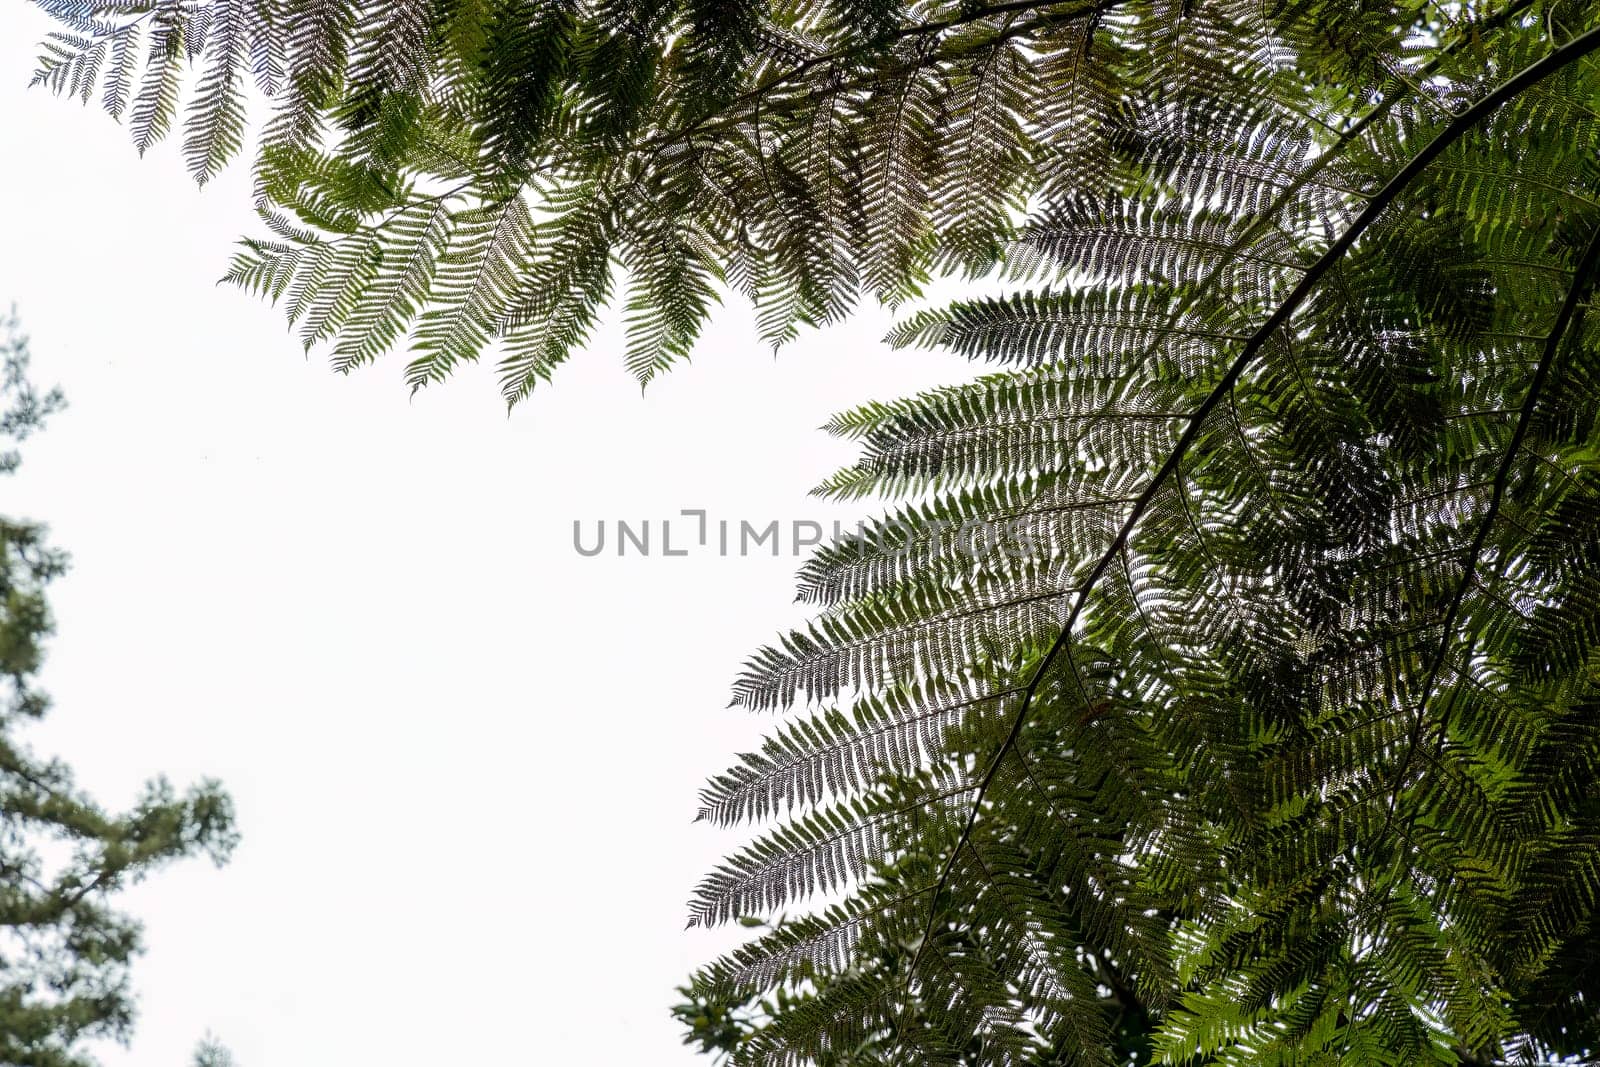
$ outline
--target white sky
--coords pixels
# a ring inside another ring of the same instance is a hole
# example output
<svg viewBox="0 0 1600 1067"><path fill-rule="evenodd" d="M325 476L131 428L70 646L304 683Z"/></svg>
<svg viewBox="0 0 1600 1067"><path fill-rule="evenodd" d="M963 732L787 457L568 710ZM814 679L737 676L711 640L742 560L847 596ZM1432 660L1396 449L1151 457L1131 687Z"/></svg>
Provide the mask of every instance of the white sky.
<svg viewBox="0 0 1600 1067"><path fill-rule="evenodd" d="M251 216L247 160L198 193L170 142L141 162L107 115L24 88L46 20L18 3L0 13L0 301L15 300L34 343L36 380L65 387L70 406L26 451L22 473L1 484L0 512L45 520L75 565L53 592L58 628L44 680L57 708L31 738L38 750L64 755L101 800L122 807L150 775L222 777L236 800L244 843L226 870L198 861L167 870L123 899L146 922L149 951L134 969L142 1016L131 1049L106 1050L107 1067L180 1067L208 1027L232 1047L243 1067L466 1063L692 1064L668 1012L676 983L738 935L682 930L693 884L737 838L691 825L699 785L772 723L724 705L745 656L801 615L792 603L794 557L580 558L571 547L571 520L660 519L697 506L734 521L844 516L806 493L852 453L815 429L836 409L971 376L968 364L923 353L891 353L878 342L889 319L879 311L786 349L776 360L758 343L746 307L730 302L694 356L643 396L623 369L616 317L583 355L508 420L488 370L470 371L409 401L398 356L347 379L302 356L275 309L215 282Z"/></svg>

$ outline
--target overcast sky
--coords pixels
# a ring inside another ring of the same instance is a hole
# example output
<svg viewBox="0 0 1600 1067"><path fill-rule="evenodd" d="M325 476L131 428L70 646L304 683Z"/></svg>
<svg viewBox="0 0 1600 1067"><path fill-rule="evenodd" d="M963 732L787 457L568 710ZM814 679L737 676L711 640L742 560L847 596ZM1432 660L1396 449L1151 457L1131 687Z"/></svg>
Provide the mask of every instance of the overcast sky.
<svg viewBox="0 0 1600 1067"><path fill-rule="evenodd" d="M253 225L247 160L198 193L171 143L141 161L109 117L25 88L46 20L20 3L0 13L0 301L14 300L33 340L37 380L64 386L71 407L27 448L22 472L3 484L0 512L45 520L75 566L53 591L58 627L44 681L57 706L30 741L66 758L101 800L124 806L148 776L221 777L236 799L244 844L224 871L199 860L164 872L123 899L146 922L148 951L134 970L142 1014L132 1048L105 1051L107 1067L179 1067L209 1028L249 1067L496 1063L694 1063L668 1014L675 983L737 936L682 929L694 882L736 839L691 824L700 783L773 723L726 706L730 683L746 655L802 615L792 603L793 556L581 557L572 546L572 520L662 519L692 507L737 524L866 514L821 505L806 493L852 453L815 429L837 409L971 376L969 366L925 353L891 353L878 342L890 318L876 310L773 356L757 340L747 307L730 301L693 357L642 396L624 369L615 314L587 350L508 419L489 370L477 370L409 399L398 356L348 378L303 355L275 309L216 283L236 237Z"/></svg>

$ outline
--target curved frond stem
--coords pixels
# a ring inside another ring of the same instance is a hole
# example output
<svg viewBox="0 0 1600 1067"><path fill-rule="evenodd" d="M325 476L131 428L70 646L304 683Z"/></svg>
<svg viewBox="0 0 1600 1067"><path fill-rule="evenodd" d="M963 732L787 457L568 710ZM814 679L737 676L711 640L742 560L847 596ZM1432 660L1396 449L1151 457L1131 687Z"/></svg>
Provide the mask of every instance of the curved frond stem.
<svg viewBox="0 0 1600 1067"><path fill-rule="evenodd" d="M1395 93L1384 98L1355 121L1294 180L1283 187L1255 224L1246 227L1227 252L1187 298L1176 303L1168 322L1169 328L1206 295L1265 230L1277 227L1277 217L1329 164L1404 98L1405 93ZM1487 20L1472 33L1446 46L1432 62L1419 70L1418 76L1424 80L1449 56L1462 47L1475 46L1483 31L1502 27L1531 4L1531 0L1518 0ZM1382 201L1385 206L1392 196L1385 198L1387 186L1367 202L1367 209L1361 217L1376 216L1371 210L1374 202ZM1488 111L1480 112L1474 106L1452 121L1450 128L1470 116L1473 123ZM1143 351L1142 359L1147 360L1155 353L1157 341ZM1416 88L1406 81L1407 92ZM1301 284L1309 275L1302 275ZM1529 86L1521 86L1518 93Z"/></svg>
<svg viewBox="0 0 1600 1067"><path fill-rule="evenodd" d="M997 776L1004 756L1016 743L1032 710L1034 697L1049 668L1071 643L1071 635L1094 588L1127 542L1150 505L1198 437L1206 418L1227 398L1260 349L1284 326L1320 282L1362 235L1433 161L1490 115L1530 87L1600 48L1600 27L1585 32L1514 75L1452 120L1392 177L1351 224L1308 269L1293 290L1250 339L1202 403L1190 415L1187 426L1134 505L1114 540L1080 585L1072 608L1055 640L1033 672L1007 734L978 781L966 825L946 859L935 887L926 932L907 970L907 993L937 919L937 902L953 872L961 850L969 840L989 790Z"/></svg>
<svg viewBox="0 0 1600 1067"><path fill-rule="evenodd" d="M1510 483L1512 473L1556 357L1571 327L1582 320L1581 304L1600 262L1600 229L1596 230L1577 262L1565 298L1545 342L1543 353L1524 399L1516 426L1492 484L1487 507L1465 556L1461 577L1446 612L1440 644L1418 693L1414 727L1390 790L1385 826L1393 818L1414 751L1421 744L1426 727L1426 708L1446 660L1466 597L1475 584L1481 554ZM1441 744L1448 728L1447 715L1441 717L1437 730Z"/></svg>

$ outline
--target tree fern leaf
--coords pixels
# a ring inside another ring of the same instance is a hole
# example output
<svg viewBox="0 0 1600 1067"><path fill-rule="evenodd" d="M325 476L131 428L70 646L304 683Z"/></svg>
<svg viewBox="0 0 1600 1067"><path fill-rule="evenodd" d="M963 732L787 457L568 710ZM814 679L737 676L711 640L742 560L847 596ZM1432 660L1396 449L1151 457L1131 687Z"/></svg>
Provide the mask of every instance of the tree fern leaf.
<svg viewBox="0 0 1600 1067"><path fill-rule="evenodd" d="M511 302L534 241L534 222L520 193L497 205L460 211L452 221L452 239L434 278L434 305L422 314L415 338L416 356L407 367L407 380L414 390L444 378L457 361L474 360L491 339Z"/></svg>
<svg viewBox="0 0 1600 1067"><path fill-rule="evenodd" d="M243 85L248 39L244 0L219 0L211 10L214 22L209 34L208 62L198 84L196 95L188 110L184 154L189 171L199 185L203 185L242 147L245 116Z"/></svg>

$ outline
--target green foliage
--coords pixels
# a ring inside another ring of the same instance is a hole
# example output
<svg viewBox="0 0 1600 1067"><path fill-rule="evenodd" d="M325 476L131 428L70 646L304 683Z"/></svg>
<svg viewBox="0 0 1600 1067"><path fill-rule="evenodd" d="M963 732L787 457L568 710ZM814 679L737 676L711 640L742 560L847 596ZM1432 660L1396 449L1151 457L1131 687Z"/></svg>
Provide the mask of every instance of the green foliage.
<svg viewBox="0 0 1600 1067"><path fill-rule="evenodd" d="M46 714L49 700L33 684L51 626L44 588L65 569L65 556L47 546L42 526L0 517L0 934L0 1062L27 1067L78 1067L89 1063L81 1043L94 1038L126 1039L134 1016L126 968L140 947L139 925L109 907L111 895L169 861L201 852L222 863L234 844L230 801L215 783L205 782L180 796L164 779L150 783L132 810L109 813L80 793L64 763L33 756L20 737L28 722ZM28 349L13 317L3 320L0 433L14 442L26 439L61 402L58 392L39 393L28 383ZM15 451L3 455L5 470L16 467Z"/></svg>
<svg viewBox="0 0 1600 1067"><path fill-rule="evenodd" d="M866 534L819 551L800 576L815 622L756 654L735 686L735 702L790 719L703 792L703 819L766 829L705 879L689 905L694 923L789 915L695 977L680 1013L694 1044L740 1063L1231 1064L1385 1064L1589 1061L1600 1055L1594 960L1600 860L1600 326L1593 312L1600 248L1600 5L1584 0L1353 3L1346 0L1018 0L1006 3L754 2L352 5L332 0L204 16L241 29L215 47L190 25L211 5L94 7L46 1L65 23L39 74L58 93L93 96L120 33L145 40L131 126L141 146L173 122L171 70L192 55L204 71L188 122L191 164L202 179L230 152L236 41L259 78L285 56L256 166L269 238L246 243L229 277L284 304L308 345L330 341L344 370L408 344L417 386L498 345L505 396L515 403L583 341L623 267L632 367L644 380L684 353L724 289L752 298L768 340L843 317L864 297L906 302L939 272L994 276L1002 291L908 314L889 343L944 347L999 368L970 384L844 413L828 427L863 449L820 493L898 501ZM979 553L947 532L976 526L1011 530L1017 551Z"/></svg>
<svg viewBox="0 0 1600 1067"><path fill-rule="evenodd" d="M212 1035L207 1034L197 1045L193 1053L192 1067L236 1067L236 1061L230 1050Z"/></svg>
<svg viewBox="0 0 1600 1067"><path fill-rule="evenodd" d="M844 413L828 429L862 444L862 459L824 482L819 493L906 499L863 536L822 549L801 572L801 596L821 611L809 626L757 654L735 686L735 702L795 717L704 790L702 818L771 827L704 880L689 907L692 924L801 910L698 975L677 1011L692 1044L738 1063L1200 1064L1587 1062L1600 1055L1592 970L1600 864L1598 608L1600 332L1592 311L1600 269L1599 8L1494 5L1416 30L1368 29L1383 90L1337 92L1344 62L1319 51L1319 5L1279 10L1199 4L1100 27L1101 47L1148 67L1147 82L1055 144L1103 146L1098 183L1032 204L1001 257L1014 291L908 315L889 343L941 347L1007 367L973 383ZM1025 529L1027 552L975 554L947 532L969 522ZM1110 1008L1137 1012L1136 1048Z"/></svg>
<svg viewBox="0 0 1600 1067"><path fill-rule="evenodd" d="M1201 56L1205 41L1165 29L1186 6L1165 0L1025 0L917 5L841 0L800 4L604 0L360 3L348 0L36 0L63 24L45 45L35 81L126 118L141 153L181 124L185 161L202 183L242 150L247 106L266 111L254 157L263 234L245 241L226 278L281 304L307 347L328 343L335 368L347 372L394 348L412 349L411 384L437 382L462 362L496 352L505 399L515 404L583 342L621 274L630 340L626 362L642 382L687 353L722 290L736 290L756 302L763 334L774 344L845 315L867 294L893 303L914 298L937 271L983 274L1011 257L1011 245L1040 204L1060 206L1071 193L1110 193L1119 154L1138 129L1124 102L1152 77L1152 55ZM1400 12L1370 17L1316 57L1324 64L1373 55L1412 19ZM1229 3L1220 17L1240 24L1259 18L1252 3ZM1290 20L1309 27L1333 5L1316 3ZM1327 95L1343 85L1320 76L1296 87ZM1206 173L1242 162L1217 156ZM1250 172L1285 163L1251 158Z"/></svg>

